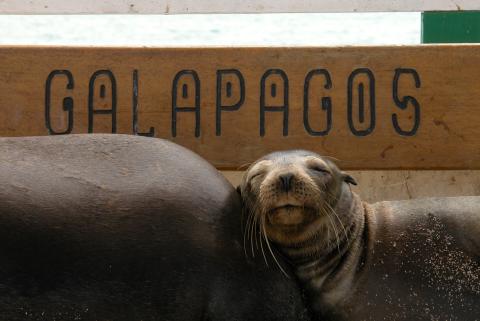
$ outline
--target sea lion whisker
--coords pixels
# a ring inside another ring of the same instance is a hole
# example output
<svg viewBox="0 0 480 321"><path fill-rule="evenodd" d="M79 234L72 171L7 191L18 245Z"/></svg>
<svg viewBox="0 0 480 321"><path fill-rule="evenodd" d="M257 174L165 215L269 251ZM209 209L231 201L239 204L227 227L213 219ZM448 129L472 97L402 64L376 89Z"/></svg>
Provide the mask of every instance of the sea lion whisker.
<svg viewBox="0 0 480 321"><path fill-rule="evenodd" d="M331 228L330 230L329 225L325 225L325 227L324 227L327 231L328 234L327 235L326 245L328 250L330 250L334 246L330 233L331 235Z"/></svg>
<svg viewBox="0 0 480 321"><path fill-rule="evenodd" d="M247 233L247 237L250 241L251 237L251 231L253 223L254 215L253 210L252 212L251 207L249 204L248 208L249 208L248 216Z"/></svg>
<svg viewBox="0 0 480 321"><path fill-rule="evenodd" d="M248 226L248 219L247 217L247 222L244 226L243 221L241 225L243 230L243 247L245 256L248 257L246 247L247 236Z"/></svg>
<svg viewBox="0 0 480 321"><path fill-rule="evenodd" d="M288 278L290 278L290 277L282 267L274 254L269 242L266 231L264 222L262 222L261 223L262 228L263 232L263 235L268 248L276 264L280 269L284 275ZM264 221L264 219L262 220Z"/></svg>
<svg viewBox="0 0 480 321"><path fill-rule="evenodd" d="M327 203L325 203L326 207L327 205L331 211L335 216L340 224L344 232L347 242L349 242L349 236L343 223L338 215L334 209Z"/></svg>
<svg viewBox="0 0 480 321"><path fill-rule="evenodd" d="M242 222L243 236L243 244L244 250L246 257L248 257L247 253L246 244L248 238L249 240L250 236L250 227L252 219L252 215L250 209L249 211L249 207L243 208L242 212L242 216L244 219L245 215L247 217L245 225Z"/></svg>
<svg viewBox="0 0 480 321"><path fill-rule="evenodd" d="M259 224L260 218L258 215L255 215L253 224L252 233L253 234L252 241L251 246L252 244L252 250L253 252L254 244L257 250L260 248L265 259L265 256L262 245L261 236L259 236L260 234ZM260 242L260 246L259 248L259 244Z"/></svg>
<svg viewBox="0 0 480 321"><path fill-rule="evenodd" d="M336 247L339 253L341 252L340 249L340 240L338 231L333 220L329 214L327 214L328 217L331 225L333 229L335 237L336 245ZM333 239L332 242L333 244Z"/></svg>
<svg viewBox="0 0 480 321"><path fill-rule="evenodd" d="M251 219L251 211L248 209L244 208L243 210L244 214L244 216L246 216L247 220L246 218L245 231L247 233L247 237L248 237L249 227Z"/></svg>
<svg viewBox="0 0 480 321"><path fill-rule="evenodd" d="M338 227L329 210L322 205L321 209L322 208L324 215L326 215L328 218L335 234L335 240L337 249L339 252L340 254L340 235L337 228ZM333 244L333 236L331 239ZM330 251L331 249L329 246L328 250Z"/></svg>
<svg viewBox="0 0 480 321"><path fill-rule="evenodd" d="M334 231L337 244L337 248L339 253L340 253L340 241L337 229L336 230L335 224L332 218L330 212L325 210L325 213L328 218L331 225Z"/></svg>
<svg viewBox="0 0 480 321"><path fill-rule="evenodd" d="M247 238L249 239L250 243L252 257L255 257L255 254L253 249L252 232L253 234L252 230L254 229L254 216L251 212L249 215L249 224L247 228Z"/></svg>
<svg viewBox="0 0 480 321"><path fill-rule="evenodd" d="M325 230L327 235L323 242L320 242L319 247L326 246L327 249L330 249L333 242L331 235L331 223L329 224L325 224L321 225L320 230L316 233L322 234ZM329 215L320 207L318 207L318 215L323 217Z"/></svg>
<svg viewBox="0 0 480 321"><path fill-rule="evenodd" d="M252 229L252 233L254 236L255 245L258 250L259 248L259 239L260 239L260 245L261 243L261 238L258 238L257 237L257 233L254 232L258 230L259 214L258 216L259 210L259 204L255 205L254 218L254 224ZM252 245L253 247L253 244Z"/></svg>
<svg viewBox="0 0 480 321"><path fill-rule="evenodd" d="M260 246L263 257L268 268L269 266L265 253L263 245L262 235L265 239L266 242L266 233L264 233L265 229L263 222L264 221L263 217L258 220L257 220L259 224L262 228L259 228L258 231L259 236L260 240ZM263 232L263 236L262 234Z"/></svg>
<svg viewBox="0 0 480 321"><path fill-rule="evenodd" d="M252 203L249 199L243 198L243 201L245 205L244 207L248 212L248 220L246 230L247 228L247 238L250 242L250 248L253 259L255 257L255 253L254 244L255 243L258 250L258 242L257 235L255 231L257 230L257 219L258 205Z"/></svg>
<svg viewBox="0 0 480 321"><path fill-rule="evenodd" d="M255 257L254 242L254 240L257 245L257 250L258 248L257 237L256 232L257 226L256 219L257 221L256 209L255 207L251 207L252 209L250 213L251 217L251 222L249 231L250 245L251 249L252 257Z"/></svg>
<svg viewBox="0 0 480 321"><path fill-rule="evenodd" d="M240 221L240 228L242 232L243 236L243 248L245 251L245 242L246 238L245 237L245 233L247 229L248 220L248 216L247 219L247 221L245 221L246 212L245 209L242 209L242 213ZM248 253L245 253L245 257L246 255Z"/></svg>

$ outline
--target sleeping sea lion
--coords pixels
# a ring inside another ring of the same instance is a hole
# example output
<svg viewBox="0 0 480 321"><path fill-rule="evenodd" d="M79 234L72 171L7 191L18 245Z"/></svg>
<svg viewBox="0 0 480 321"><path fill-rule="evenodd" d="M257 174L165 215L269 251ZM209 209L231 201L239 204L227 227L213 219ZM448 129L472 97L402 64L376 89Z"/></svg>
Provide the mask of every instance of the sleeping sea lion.
<svg viewBox="0 0 480 321"><path fill-rule="evenodd" d="M294 270L297 278L307 292L309 302L319 320L457 320L461 321L480 320L480 197L465 197L435 198L367 204L351 191L350 184L357 184L351 176L339 170L332 161L315 153L299 150L272 153L253 163L246 172L239 188L247 217L246 229L250 244L255 244L254 236L264 237L274 248L273 254L277 259L284 258Z"/></svg>

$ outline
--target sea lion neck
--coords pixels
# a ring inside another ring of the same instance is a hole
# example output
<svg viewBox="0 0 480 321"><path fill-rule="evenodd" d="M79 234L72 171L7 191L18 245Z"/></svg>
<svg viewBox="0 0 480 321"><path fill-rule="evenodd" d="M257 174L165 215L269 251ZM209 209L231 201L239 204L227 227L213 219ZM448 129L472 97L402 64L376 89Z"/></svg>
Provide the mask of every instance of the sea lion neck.
<svg viewBox="0 0 480 321"><path fill-rule="evenodd" d="M334 238L327 241L317 238L311 245L316 247L317 251L311 251L312 255L304 255L290 260L294 267L294 273L305 289L309 303L316 314L323 315L337 306L342 299L348 296L350 291L355 287L355 276L362 272L367 263L368 255L362 248L371 248L370 236L371 220L368 210L370 205L362 201L359 196L351 192L348 186L343 191L335 209L339 217L344 218L346 234L342 230L339 243L334 243ZM285 253L292 250L283 248L280 250ZM299 252L308 248L303 246Z"/></svg>

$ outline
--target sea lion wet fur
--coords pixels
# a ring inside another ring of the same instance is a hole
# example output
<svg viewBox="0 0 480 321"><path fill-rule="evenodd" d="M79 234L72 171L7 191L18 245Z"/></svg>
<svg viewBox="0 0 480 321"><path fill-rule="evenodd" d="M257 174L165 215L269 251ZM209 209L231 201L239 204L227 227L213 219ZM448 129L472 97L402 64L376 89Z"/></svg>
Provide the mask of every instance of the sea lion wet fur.
<svg viewBox="0 0 480 321"><path fill-rule="evenodd" d="M250 166L239 188L248 218L247 229L257 228L260 234L264 233L275 248L292 266L299 281L308 293L309 301L319 320L457 320L461 321L480 320L480 197L453 197L384 202L366 204L348 186L355 182L353 178L339 170L332 161L309 151L286 151L269 154Z"/></svg>

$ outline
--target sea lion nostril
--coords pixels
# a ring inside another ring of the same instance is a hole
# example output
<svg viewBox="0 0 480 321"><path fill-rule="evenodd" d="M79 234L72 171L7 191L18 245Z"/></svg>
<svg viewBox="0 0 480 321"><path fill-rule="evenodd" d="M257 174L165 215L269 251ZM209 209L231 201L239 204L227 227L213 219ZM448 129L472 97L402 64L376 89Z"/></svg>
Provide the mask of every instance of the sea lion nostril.
<svg viewBox="0 0 480 321"><path fill-rule="evenodd" d="M282 186L282 189L287 192L288 191L291 189L292 184L292 180L294 175L290 173L286 173L279 176L280 181Z"/></svg>

